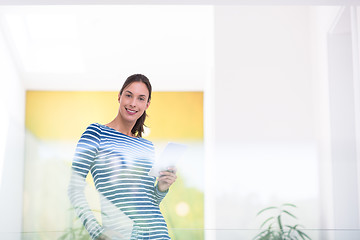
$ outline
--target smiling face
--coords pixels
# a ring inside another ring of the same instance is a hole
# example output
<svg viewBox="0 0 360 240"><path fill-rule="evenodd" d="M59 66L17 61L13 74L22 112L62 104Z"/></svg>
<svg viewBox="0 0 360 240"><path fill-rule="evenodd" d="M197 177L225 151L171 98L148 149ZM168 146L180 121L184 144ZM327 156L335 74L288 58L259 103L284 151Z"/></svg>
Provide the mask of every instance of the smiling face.
<svg viewBox="0 0 360 240"><path fill-rule="evenodd" d="M133 82L126 87L121 94L119 92L118 99L120 105L119 109L119 113L122 119L127 122L135 123L139 117L143 116L142 115L149 106L151 101L148 101L149 97L149 92L146 86L143 82Z"/></svg>

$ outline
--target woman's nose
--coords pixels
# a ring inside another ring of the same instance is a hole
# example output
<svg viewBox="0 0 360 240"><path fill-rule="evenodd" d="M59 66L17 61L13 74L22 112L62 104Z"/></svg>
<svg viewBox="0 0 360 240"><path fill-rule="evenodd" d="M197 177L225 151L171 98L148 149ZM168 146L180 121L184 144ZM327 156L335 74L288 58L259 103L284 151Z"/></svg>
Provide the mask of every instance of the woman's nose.
<svg viewBox="0 0 360 240"><path fill-rule="evenodd" d="M136 100L137 99L133 98L130 103L131 106L136 106Z"/></svg>

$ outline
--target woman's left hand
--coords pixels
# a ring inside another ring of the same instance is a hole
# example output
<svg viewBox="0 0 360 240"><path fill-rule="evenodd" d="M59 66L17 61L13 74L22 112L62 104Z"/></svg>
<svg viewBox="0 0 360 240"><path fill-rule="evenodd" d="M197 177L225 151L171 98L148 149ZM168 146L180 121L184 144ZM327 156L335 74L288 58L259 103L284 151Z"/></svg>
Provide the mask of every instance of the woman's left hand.
<svg viewBox="0 0 360 240"><path fill-rule="evenodd" d="M158 179L158 187L159 191L163 192L167 191L170 187L176 180L177 176L176 175L176 168L170 167L172 168L168 168L168 170L160 172L160 176Z"/></svg>

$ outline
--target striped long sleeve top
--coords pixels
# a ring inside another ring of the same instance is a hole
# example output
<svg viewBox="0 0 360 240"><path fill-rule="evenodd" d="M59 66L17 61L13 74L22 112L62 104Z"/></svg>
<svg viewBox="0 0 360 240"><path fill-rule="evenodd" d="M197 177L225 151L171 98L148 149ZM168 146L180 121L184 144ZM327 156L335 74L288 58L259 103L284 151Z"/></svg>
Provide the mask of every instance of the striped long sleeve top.
<svg viewBox="0 0 360 240"><path fill-rule="evenodd" d="M126 236L126 232L130 229L129 236L121 239L170 239L166 223L160 211L159 206L161 201L165 196L167 192L160 192L155 184L156 178L148 175L154 161L154 147L151 141L141 138L136 138L128 136L104 125L95 123L88 126L86 130L82 135L77 145L72 165L72 175L69 186L68 191L69 198L76 212L92 239L96 239L103 231L108 229ZM86 200L84 189L86 184L85 179L89 171L94 179L95 187L99 193L101 206L102 218L102 225L97 221Z"/></svg>

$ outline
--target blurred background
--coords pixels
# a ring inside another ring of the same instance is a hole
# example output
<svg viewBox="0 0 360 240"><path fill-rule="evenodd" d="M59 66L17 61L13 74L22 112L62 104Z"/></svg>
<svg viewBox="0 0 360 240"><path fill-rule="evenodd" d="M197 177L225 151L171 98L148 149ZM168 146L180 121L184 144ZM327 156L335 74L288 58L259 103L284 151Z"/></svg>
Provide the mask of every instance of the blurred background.
<svg viewBox="0 0 360 240"><path fill-rule="evenodd" d="M74 149L81 134L90 123L97 122L104 124L111 121L117 113L117 94L127 76L136 73L145 74L152 82L154 93L148 114L146 138L153 141L159 154L168 141L185 143L190 147L179 163L179 178L161 205L173 239L251 239L261 232L260 226L270 215L256 214L262 209L287 203L297 205L289 210L297 219L285 213L283 223L293 226L300 224L304 232L313 239L360 239L360 97L359 54L360 10L358 1L294 1L276 0L230 1L119 1L61 1L0 1L0 212L0 233L3 239L60 239L76 222L66 192ZM94 200L94 209L99 208ZM93 199L89 191L89 202Z"/></svg>

